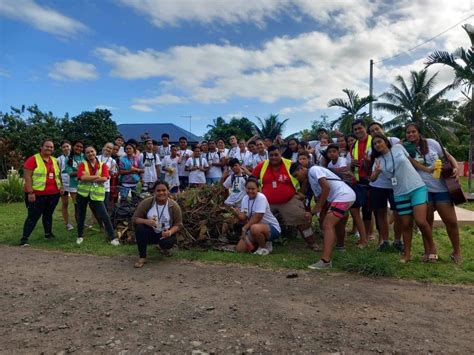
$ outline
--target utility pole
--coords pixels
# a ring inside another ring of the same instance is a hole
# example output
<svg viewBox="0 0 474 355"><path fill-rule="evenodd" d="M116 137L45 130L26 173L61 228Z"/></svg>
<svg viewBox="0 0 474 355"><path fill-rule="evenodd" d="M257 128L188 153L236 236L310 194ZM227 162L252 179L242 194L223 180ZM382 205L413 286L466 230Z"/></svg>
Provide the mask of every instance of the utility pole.
<svg viewBox="0 0 474 355"><path fill-rule="evenodd" d="M370 59L369 84L369 94L372 98L373 96L373 65L374 63L373 59ZM373 106L372 102L371 101L369 104L369 115L372 120Z"/></svg>
<svg viewBox="0 0 474 355"><path fill-rule="evenodd" d="M191 122L192 116L190 115L185 115L180 117L185 118L189 118L189 132L192 133L191 128L192 128L191 126Z"/></svg>

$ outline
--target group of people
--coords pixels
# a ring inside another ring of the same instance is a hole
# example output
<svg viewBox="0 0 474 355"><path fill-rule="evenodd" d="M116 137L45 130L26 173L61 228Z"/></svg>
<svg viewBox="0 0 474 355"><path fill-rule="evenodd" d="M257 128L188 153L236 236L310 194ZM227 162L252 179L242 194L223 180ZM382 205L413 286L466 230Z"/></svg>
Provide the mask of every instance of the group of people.
<svg viewBox="0 0 474 355"><path fill-rule="evenodd" d="M222 184L226 189L225 204L232 207L242 224L242 234L235 251L266 255L272 252L272 242L280 237L283 226L295 226L310 249L322 252L321 259L309 267L313 269L331 268L333 249L344 250L348 217L353 217L353 231L358 237L357 247L364 249L377 230L379 237L378 251L394 248L402 253L401 262L407 263L412 259L411 248L414 221L422 235L424 248L423 262L437 262L438 254L432 235L434 213L436 209L445 225L453 247L452 260L458 264L461 260L459 232L454 206L443 176L439 176L439 159L448 160L454 168L453 176L457 176L457 162L436 140L424 138L416 124L406 125L404 139L385 136L383 126L375 121L368 125L361 119L352 123L352 134L346 136L337 131L332 139L325 129L320 129L316 140L306 142L291 138L285 142L279 137L274 140L254 136L248 140L229 137L228 147L223 139L203 141L189 148L186 137L180 137L177 145L171 144L169 134L161 135L161 144L151 138L139 143L132 139L126 141L119 136L114 143L105 143L99 156L96 149L79 141L61 143L62 156L53 157L54 143L50 140L44 141L38 154L28 158L24 165L25 199L28 212L20 245L28 245L29 237L41 216L47 240L52 238L52 215L60 199L65 227L69 232L74 229L68 210L69 197L73 200L77 230L77 244L83 244L87 206L91 209L93 217L105 231L112 245L120 246L108 214L119 199L125 199L141 185L141 191L152 194L139 204L132 219L140 258L134 266L140 269L146 263L147 245L157 243L165 255L176 242L176 234L183 226L181 209L172 196L186 188L199 188L206 184ZM312 216L318 216L323 246L317 245ZM393 221L394 240L391 246L389 240L389 220Z"/></svg>

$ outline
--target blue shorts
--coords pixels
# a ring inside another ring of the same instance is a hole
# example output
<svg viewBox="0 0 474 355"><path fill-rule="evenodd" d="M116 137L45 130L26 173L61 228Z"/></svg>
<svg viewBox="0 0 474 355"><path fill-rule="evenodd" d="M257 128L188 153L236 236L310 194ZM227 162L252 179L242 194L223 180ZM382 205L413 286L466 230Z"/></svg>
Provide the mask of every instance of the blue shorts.
<svg viewBox="0 0 474 355"><path fill-rule="evenodd" d="M272 225L268 225L270 230L270 234L269 241L271 242L279 238L281 233Z"/></svg>
<svg viewBox="0 0 474 355"><path fill-rule="evenodd" d="M206 182L208 185L217 184L219 183L220 179L220 177L216 177L218 178L206 178Z"/></svg>
<svg viewBox="0 0 474 355"><path fill-rule="evenodd" d="M416 189L407 194L402 195L394 196L395 204L395 208L399 215L401 216L405 215L409 215L413 213L413 207L419 205L427 203L428 199L428 192L426 186L421 187Z"/></svg>
<svg viewBox="0 0 474 355"><path fill-rule="evenodd" d="M447 190L446 192L428 192L428 202L431 203L435 204L442 203L453 204L452 199L450 194Z"/></svg>

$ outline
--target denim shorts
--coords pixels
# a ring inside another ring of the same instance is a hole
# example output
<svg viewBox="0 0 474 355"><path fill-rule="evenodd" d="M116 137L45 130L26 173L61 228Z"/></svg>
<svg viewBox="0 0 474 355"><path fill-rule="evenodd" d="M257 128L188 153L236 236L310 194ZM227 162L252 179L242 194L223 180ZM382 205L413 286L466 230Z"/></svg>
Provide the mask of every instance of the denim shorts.
<svg viewBox="0 0 474 355"><path fill-rule="evenodd" d="M437 203L442 203L453 204L452 199L450 194L447 190L446 192L428 192L428 202L430 203L439 204Z"/></svg>
<svg viewBox="0 0 474 355"><path fill-rule="evenodd" d="M270 230L270 235L268 241L272 242L273 241L279 238L281 234L273 225L267 224ZM250 242L251 241L253 244L255 241L250 231L247 231L247 236Z"/></svg>
<svg viewBox="0 0 474 355"><path fill-rule="evenodd" d="M394 196L396 210L400 216L413 214L413 207L419 205L427 203L428 199L428 192L426 186L422 186L414 190L407 194L396 196Z"/></svg>

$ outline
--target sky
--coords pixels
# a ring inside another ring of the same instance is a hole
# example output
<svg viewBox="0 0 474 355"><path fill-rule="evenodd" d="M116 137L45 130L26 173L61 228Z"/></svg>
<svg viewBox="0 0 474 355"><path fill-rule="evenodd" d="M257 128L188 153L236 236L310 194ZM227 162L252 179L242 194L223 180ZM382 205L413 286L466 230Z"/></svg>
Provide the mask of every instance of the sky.
<svg viewBox="0 0 474 355"><path fill-rule="evenodd" d="M0 111L6 112L13 106L37 104L42 111L50 111L61 118L67 111L71 116L98 108L109 108L116 123L174 123L199 135L207 131L206 126L219 116L229 119L233 117L264 118L272 113L289 120L284 134L291 134L310 127L311 122L327 114L330 120L337 118L341 112L336 108L327 109L329 99L344 96L342 89L349 88L364 96L369 94L369 60L374 59L374 92L376 96L387 90L396 75L408 76L411 70L420 70L427 55L436 50L452 51L459 46L469 46L469 39L460 26L406 54L384 60L424 42L474 13L474 0L408 0L386 1L338 0L82 0L0 0ZM452 82L452 73L447 67L437 66L429 69L433 73L438 72L438 88ZM390 114L375 111L375 117L384 121L390 120ZM452 99L460 93L449 93Z"/></svg>

